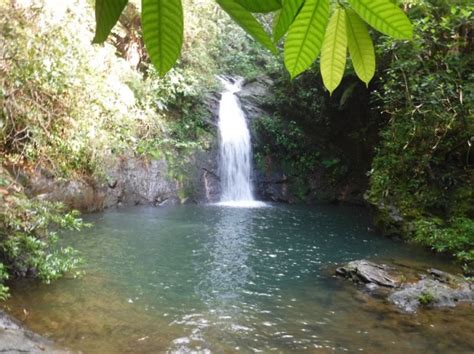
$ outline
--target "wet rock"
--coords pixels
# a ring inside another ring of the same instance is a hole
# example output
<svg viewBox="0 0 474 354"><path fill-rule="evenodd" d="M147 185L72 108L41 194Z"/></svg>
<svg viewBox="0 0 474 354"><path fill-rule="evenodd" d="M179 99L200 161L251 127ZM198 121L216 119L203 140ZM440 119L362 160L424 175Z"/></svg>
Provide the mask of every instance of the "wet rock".
<svg viewBox="0 0 474 354"><path fill-rule="evenodd" d="M255 171L254 174L255 175L257 191L260 198L264 200L270 200L276 202L289 202L293 199L289 192L288 182L288 178L283 172L279 171L276 172L272 171Z"/></svg>
<svg viewBox="0 0 474 354"><path fill-rule="evenodd" d="M389 301L396 305L399 309L405 312L415 312L420 306L431 307L453 307L462 302L467 303L472 303L474 299L474 289L471 284L465 282L460 284L454 288L438 280L430 279L422 279L416 283L404 285L403 288L394 292L388 297Z"/></svg>
<svg viewBox="0 0 474 354"><path fill-rule="evenodd" d="M364 284L363 291L375 298L386 300L393 304L402 312L415 313L419 307L432 308L438 308L453 307L460 303L472 304L474 300L474 283L460 276L453 275L433 268L423 271L417 268L412 269L404 265L382 265L364 260L356 260L336 269L335 274L349 279L356 283Z"/></svg>
<svg viewBox="0 0 474 354"><path fill-rule="evenodd" d="M356 282L370 284L374 284L380 286L392 288L399 285L399 281L392 275L388 273L388 267L384 265L380 265L364 260L351 261L346 265L337 269L336 274L349 278Z"/></svg>
<svg viewBox="0 0 474 354"><path fill-rule="evenodd" d="M67 351L62 350L55 346L53 342L30 331L21 326L21 324L11 317L2 311L0 311L0 353L36 353L40 352L51 353L71 353Z"/></svg>
<svg viewBox="0 0 474 354"><path fill-rule="evenodd" d="M270 95L272 87L274 84L273 80L267 76L263 76L244 82L241 91L237 93L241 102L242 108L248 120L257 119L269 114L268 113L265 106L265 102Z"/></svg>

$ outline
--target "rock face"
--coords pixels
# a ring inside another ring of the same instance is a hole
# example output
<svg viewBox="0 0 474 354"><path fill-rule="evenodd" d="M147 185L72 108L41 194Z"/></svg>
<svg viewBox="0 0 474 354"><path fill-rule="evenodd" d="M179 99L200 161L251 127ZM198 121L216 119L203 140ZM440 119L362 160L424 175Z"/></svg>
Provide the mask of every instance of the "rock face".
<svg viewBox="0 0 474 354"><path fill-rule="evenodd" d="M166 160L154 160L148 161L142 158L124 157L114 161L107 169L108 189L104 207L113 207L119 205L141 205L152 204L156 206L190 202L199 203L213 202L218 199L220 186L216 163L214 158L215 152L197 151L180 170L181 178L174 176Z"/></svg>
<svg viewBox="0 0 474 354"><path fill-rule="evenodd" d="M168 167L165 160L157 160L147 161L143 159L128 157L120 157L111 164L107 169L108 189L105 203L105 207L111 207L119 205L135 205L152 204L159 205L163 203L168 203L177 204L179 201L177 194L179 187L178 183L167 176L168 171Z"/></svg>
<svg viewBox="0 0 474 354"><path fill-rule="evenodd" d="M241 91L237 94L241 102L242 108L248 120L252 120L257 119L264 115L268 115L267 107L264 104L266 100L270 95L270 92L274 83L272 79L266 76L261 76L261 77L244 82Z"/></svg>
<svg viewBox="0 0 474 354"><path fill-rule="evenodd" d="M71 353L68 351L62 350L58 348L50 341L24 328L14 319L0 310L0 352L5 353L36 353L40 352L51 353Z"/></svg>
<svg viewBox="0 0 474 354"><path fill-rule="evenodd" d="M365 285L363 289L376 297L382 297L392 303L402 312L415 313L421 305L426 308L436 308L453 307L460 303L474 303L474 283L463 278L433 268L421 273L417 270L403 267L382 265L364 260L356 260L336 269L336 275L350 279L355 283Z"/></svg>

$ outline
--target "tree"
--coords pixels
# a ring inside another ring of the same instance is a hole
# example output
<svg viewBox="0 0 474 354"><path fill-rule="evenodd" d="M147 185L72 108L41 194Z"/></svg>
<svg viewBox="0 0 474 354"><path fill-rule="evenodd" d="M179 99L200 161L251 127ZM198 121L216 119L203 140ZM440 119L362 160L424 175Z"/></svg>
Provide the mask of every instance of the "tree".
<svg viewBox="0 0 474 354"><path fill-rule="evenodd" d="M403 11L389 0L349 0L345 1L315 0L215 0L218 5L237 23L258 42L274 53L278 53L277 44L286 36L284 43L284 63L292 78L297 76L309 68L321 53L320 67L324 84L331 94L342 80L346 65L347 51L350 55L356 74L367 85L375 73L375 53L367 24L382 33L397 39L411 39L413 35L412 25ZM173 66L180 55L183 42L183 9L181 0L141 0L142 8L141 18L144 41L152 62L161 75L165 75ZM96 33L93 43L104 43L129 0L96 0ZM273 35L268 34L255 15L263 13L273 15Z"/></svg>

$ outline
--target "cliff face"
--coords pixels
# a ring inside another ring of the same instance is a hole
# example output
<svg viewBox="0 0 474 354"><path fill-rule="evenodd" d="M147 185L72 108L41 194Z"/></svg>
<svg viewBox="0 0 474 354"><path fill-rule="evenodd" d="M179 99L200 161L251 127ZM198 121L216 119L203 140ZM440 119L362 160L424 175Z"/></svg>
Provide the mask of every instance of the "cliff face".
<svg viewBox="0 0 474 354"><path fill-rule="evenodd" d="M368 96L369 91L350 78L344 81L341 89L331 97L324 91L317 75L308 73L291 83L283 78L272 79L265 77L246 83L239 95L248 118L252 131L255 167L254 176L257 193L261 199L294 203L302 202L339 201L354 203L364 203L363 195L368 185L367 173L371 165L373 148L377 141L378 126L377 117L370 112Z"/></svg>

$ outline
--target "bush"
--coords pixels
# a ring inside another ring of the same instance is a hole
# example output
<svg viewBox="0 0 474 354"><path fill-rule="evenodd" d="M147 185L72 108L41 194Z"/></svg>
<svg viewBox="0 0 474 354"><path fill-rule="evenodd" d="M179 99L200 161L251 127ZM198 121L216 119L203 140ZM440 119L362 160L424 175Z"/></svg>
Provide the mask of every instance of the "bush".
<svg viewBox="0 0 474 354"><path fill-rule="evenodd" d="M56 232L62 229L79 230L86 225L78 217L78 213L73 211L66 213L64 207L59 203L53 203L28 198L23 192L22 187L15 183L4 169L0 167L0 298L6 298L9 289L3 284L7 279L22 277L36 277L46 282L56 279L75 268L80 261L76 251L68 246L64 248L56 246L58 237Z"/></svg>

